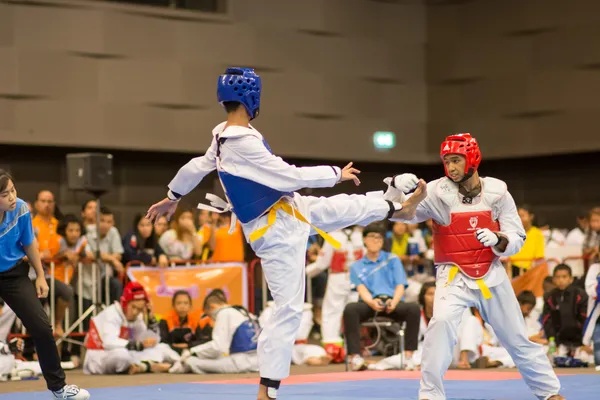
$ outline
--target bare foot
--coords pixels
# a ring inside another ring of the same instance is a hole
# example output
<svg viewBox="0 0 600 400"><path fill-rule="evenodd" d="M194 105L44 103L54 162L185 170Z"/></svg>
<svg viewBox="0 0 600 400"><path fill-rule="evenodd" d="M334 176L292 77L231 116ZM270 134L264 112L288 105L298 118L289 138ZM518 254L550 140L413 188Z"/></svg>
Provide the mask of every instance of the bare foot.
<svg viewBox="0 0 600 400"><path fill-rule="evenodd" d="M465 370L467 369L471 369L471 367L468 361L459 361L459 362L456 368Z"/></svg>
<svg viewBox="0 0 600 400"><path fill-rule="evenodd" d="M136 364L131 364L129 368L128 373L130 375L138 374L143 372L143 370L141 366Z"/></svg>
<svg viewBox="0 0 600 400"><path fill-rule="evenodd" d="M150 371L154 373L164 373L168 372L171 367L171 364L165 363L151 363L150 366Z"/></svg>
<svg viewBox="0 0 600 400"><path fill-rule="evenodd" d="M64 334L64 330L61 324L56 324L54 328L54 336L57 337L62 337Z"/></svg>
<svg viewBox="0 0 600 400"><path fill-rule="evenodd" d="M554 395L547 399L550 400L567 400L561 395Z"/></svg>

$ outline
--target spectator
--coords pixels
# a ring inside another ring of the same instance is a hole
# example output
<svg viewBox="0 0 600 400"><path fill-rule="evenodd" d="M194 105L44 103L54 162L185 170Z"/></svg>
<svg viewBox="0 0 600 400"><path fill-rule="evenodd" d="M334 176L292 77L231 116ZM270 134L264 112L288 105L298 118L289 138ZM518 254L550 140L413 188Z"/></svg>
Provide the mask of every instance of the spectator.
<svg viewBox="0 0 600 400"><path fill-rule="evenodd" d="M384 246L385 249L394 254L404 263L410 262L410 258L408 252L408 243L410 236L407 224L402 222L394 222L392 226L392 230L386 239Z"/></svg>
<svg viewBox="0 0 600 400"><path fill-rule="evenodd" d="M520 293L517 297L526 326L529 339L533 342L544 345L549 344L544 335L543 329L541 324L533 312L537 303L537 300L533 292L527 290Z"/></svg>
<svg viewBox="0 0 600 400"><path fill-rule="evenodd" d="M54 285L54 291L53 295L55 299L55 306L54 331L55 335L61 336L64 334L63 323L66 310L73 298L73 289L64 283L64 269L62 275L57 275L56 268L52 273L52 269L48 270L48 266L50 262L55 260L60 248L59 236L57 232L58 224L58 220L54 217L55 209L55 201L52 192L45 190L41 190L37 195L36 200L34 205L37 212L36 216L32 220L32 224L38 243L41 258L45 265L47 274L46 278L49 286L52 287L50 280L56 278ZM45 298L43 302L49 301Z"/></svg>
<svg viewBox="0 0 600 400"><path fill-rule="evenodd" d="M198 213L198 229L197 233L201 240L203 245L207 243L210 236L211 230L211 226L210 222L211 218L210 212L207 210L200 209Z"/></svg>
<svg viewBox="0 0 600 400"><path fill-rule="evenodd" d="M124 251L118 230L114 227L115 221L113 212L109 209L105 207L101 207L100 213L99 234L100 248L99 246L100 258L103 265L101 270L102 278L102 283L108 277L109 281L110 301L111 303L119 300L123 290L123 285L118 276L125 272L121 259ZM86 251L92 253L93 259L97 259L97 255L98 247L97 242L98 236L96 225L91 225L87 227L88 231L86 235L87 243ZM101 289L101 295L103 299L105 295L105 291ZM92 279L91 276L87 279Z"/></svg>
<svg viewBox="0 0 600 400"><path fill-rule="evenodd" d="M523 205L518 208L518 213L527 235L523 246L518 253L510 257L513 268L512 272L514 277L520 275L522 269L529 269L532 265L532 260L543 260L545 256L545 240L544 235L540 229L533 225L535 217L529 206Z"/></svg>
<svg viewBox="0 0 600 400"><path fill-rule="evenodd" d="M54 195L49 190L42 190L37 195L35 203L36 216L32 219L32 223L39 246L40 256L43 260L49 260L55 257L60 248L59 241L59 237L57 233L58 221L54 216L55 208L55 204Z"/></svg>
<svg viewBox="0 0 600 400"><path fill-rule="evenodd" d="M81 259L92 259L92 253L86 251L87 243L85 236L85 229L82 222L74 214L67 214L59 224L58 230L60 249L56 259L60 260L55 267L55 276L60 280L66 283L70 283L74 272Z"/></svg>
<svg viewBox="0 0 600 400"><path fill-rule="evenodd" d="M174 361L179 360L179 355L172 350L168 345L158 343L158 323L152 312L147 293L140 283L130 282L125 288L120 302L116 302L106 308L93 318L85 341L87 349L85 356L83 369L85 374L114 374L125 373L134 374L148 372L167 372ZM127 333L126 339L122 337L124 327Z"/></svg>
<svg viewBox="0 0 600 400"><path fill-rule="evenodd" d="M166 343L175 351L180 354L185 350L207 342L211 340L213 323L210 317L204 315L202 318L190 312L192 305L192 298L188 292L183 290L179 290L173 295L172 302L173 309L159 322L159 329L162 343Z"/></svg>
<svg viewBox="0 0 600 400"><path fill-rule="evenodd" d="M201 239L197 235L197 231L193 219L193 213L187 209L179 207L175 213L172 224L173 228L165 232L159 239L159 244L165 252L165 253L171 261L183 261L192 259L192 258L201 256L203 247Z"/></svg>
<svg viewBox="0 0 600 400"><path fill-rule="evenodd" d="M584 257L588 257L588 261L589 265L600 262L600 253L599 249L600 245L600 207L595 207L590 211L589 216L589 227L586 234L583 246L583 253Z"/></svg>
<svg viewBox="0 0 600 400"><path fill-rule="evenodd" d="M136 261L146 264L158 265L163 268L168 267L168 259L163 250L158 243L158 237L156 236L154 227L151 221L147 219L139 213L134 219L133 230L123 237L123 243L124 252L122 264L127 265L129 262Z"/></svg>
<svg viewBox="0 0 600 400"><path fill-rule="evenodd" d="M417 350L418 344L420 309L417 304L402 302L407 281L403 265L397 255L382 251L386 231L378 224L370 224L362 231L367 254L360 260L355 262L350 268L351 282L359 293L361 302L347 304L344 313L344 324L349 357L353 370L362 370L368 367L360 355L360 323L376 316L386 316L400 323L406 322L405 362L408 369L414 368L412 357L413 352Z"/></svg>
<svg viewBox="0 0 600 400"><path fill-rule="evenodd" d="M580 211L576 218L577 227L573 228L567 235L565 244L568 246L575 246L582 247L585 240L585 234L588 228L589 224L589 214L585 211Z"/></svg>
<svg viewBox="0 0 600 400"><path fill-rule="evenodd" d="M215 325L211 341L194 347L190 349L191 357L182 357L183 365L172 369L171 372L192 372L200 374L211 373L245 373L258 371L257 340L260 328L255 317L242 307L229 305L221 296L215 293L211 293L205 299L203 310L215 320Z"/></svg>
<svg viewBox="0 0 600 400"><path fill-rule="evenodd" d="M583 327L586 320L588 297L584 290L572 284L573 282L572 270L567 264L560 264L554 268L553 277L556 288L551 291L546 300L543 315L543 326L545 334L547 338L555 338L557 344L565 348L568 352L582 345L583 333Z"/></svg>
<svg viewBox="0 0 600 400"><path fill-rule="evenodd" d="M91 225L96 225L97 209L97 204L96 200L89 200L82 204L82 209L81 216L83 220L83 224L85 228Z"/></svg>
<svg viewBox="0 0 600 400"><path fill-rule="evenodd" d="M160 216L162 217L158 217L154 225L155 235L159 238L168 230L169 226L168 219L164 216Z"/></svg>
<svg viewBox="0 0 600 400"><path fill-rule="evenodd" d="M244 262L244 246L245 242L240 222L236 222L232 234L229 233L231 221L231 212L226 212L213 217L210 237L207 244L212 252L211 262Z"/></svg>

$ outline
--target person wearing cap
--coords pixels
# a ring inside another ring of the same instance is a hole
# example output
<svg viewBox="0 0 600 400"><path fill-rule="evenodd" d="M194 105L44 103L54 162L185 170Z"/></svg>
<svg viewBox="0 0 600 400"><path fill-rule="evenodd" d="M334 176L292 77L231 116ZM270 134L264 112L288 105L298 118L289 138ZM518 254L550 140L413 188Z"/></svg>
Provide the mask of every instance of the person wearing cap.
<svg viewBox="0 0 600 400"><path fill-rule="evenodd" d="M446 400L443 384L443 377L452 360L454 346L457 341L457 330L466 309L474 306L494 330L499 340L513 359L526 383L537 398L547 400L562 400L559 381L541 345L531 342L528 337L522 313L510 281L500 258L516 254L523 245L526 235L514 201L503 181L489 177L480 177L478 171L482 156L477 140L468 133L449 135L441 145L440 154L446 176L428 183L427 187L428 197L417 206L416 216L409 220L391 218L402 222L417 223L433 218L433 238L434 260L437 270L434 312L424 337L421 369L422 373L419 400ZM412 173L384 179L389 185L385 198L401 201L409 197L418 180Z"/></svg>
<svg viewBox="0 0 600 400"><path fill-rule="evenodd" d="M89 331L84 341L87 349L83 367L85 374L116 374L127 373L132 374L148 372L167 372L173 363L180 359L179 355L166 344L160 343L160 337L158 333L158 323L153 314L148 295L142 285L137 282L129 282L124 289L120 301L114 303L91 319Z"/></svg>

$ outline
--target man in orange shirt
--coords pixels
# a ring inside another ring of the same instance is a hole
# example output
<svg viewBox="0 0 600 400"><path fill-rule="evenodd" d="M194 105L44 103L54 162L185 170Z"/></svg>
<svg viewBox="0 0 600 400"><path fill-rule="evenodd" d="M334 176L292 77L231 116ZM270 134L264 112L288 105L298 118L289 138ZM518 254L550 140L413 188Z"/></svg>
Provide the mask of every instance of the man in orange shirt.
<svg viewBox="0 0 600 400"><path fill-rule="evenodd" d="M54 216L55 204L54 195L49 190L43 190L38 193L35 203L36 216L32 219L32 223L39 245L39 249L42 260L48 260L54 258L60 249L59 236L57 233L58 221Z"/></svg>
<svg viewBox="0 0 600 400"><path fill-rule="evenodd" d="M232 233L228 234L231 221L231 212L219 214L213 214L212 218L212 227L210 230L210 237L207 244L212 252L211 262L244 262L244 246L245 242L241 228L241 224L237 222Z"/></svg>
<svg viewBox="0 0 600 400"><path fill-rule="evenodd" d="M48 269L48 261L56 257L60 249L60 237L57 232L58 220L54 217L55 207L55 202L53 193L47 190L42 190L37 195L34 205L36 211L36 215L32 220L32 224L38 243L41 258ZM56 300L55 307L55 334L61 336L64 332L62 325L66 310L73 297L73 291L71 287L63 283L58 278L55 282L55 292L50 294L54 296ZM47 280L50 287L50 279L47 274Z"/></svg>

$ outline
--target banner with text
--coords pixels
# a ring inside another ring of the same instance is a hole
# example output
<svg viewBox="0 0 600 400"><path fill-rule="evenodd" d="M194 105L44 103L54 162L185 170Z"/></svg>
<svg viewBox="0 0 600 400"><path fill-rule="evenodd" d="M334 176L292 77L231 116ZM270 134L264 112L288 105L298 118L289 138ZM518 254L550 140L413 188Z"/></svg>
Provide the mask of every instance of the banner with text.
<svg viewBox="0 0 600 400"><path fill-rule="evenodd" d="M247 274L246 263L216 263L209 264L164 268L137 266L130 266L127 273L130 280L139 282L143 285L152 301L155 314L159 317L169 312L172 308L172 295L179 290L186 290L192 298L192 307L194 312L202 312L202 306L205 296L215 288L221 288L225 293L230 304L247 306Z"/></svg>

